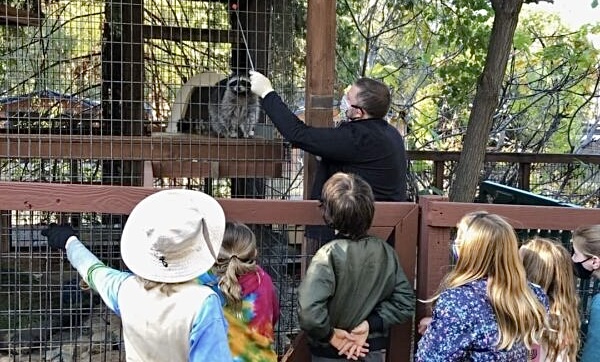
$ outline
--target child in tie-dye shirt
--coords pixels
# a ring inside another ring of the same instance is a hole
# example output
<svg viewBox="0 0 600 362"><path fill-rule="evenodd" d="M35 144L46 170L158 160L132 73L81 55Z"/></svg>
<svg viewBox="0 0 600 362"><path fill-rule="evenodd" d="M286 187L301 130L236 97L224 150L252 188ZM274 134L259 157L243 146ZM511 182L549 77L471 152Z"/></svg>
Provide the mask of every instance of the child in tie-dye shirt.
<svg viewBox="0 0 600 362"><path fill-rule="evenodd" d="M230 348L235 362L266 362L277 361L277 356L274 349L274 328L279 316L279 309L278 298L271 277L256 263L257 251L255 235L249 227L244 224L235 222L227 222L222 245L216 263L211 271L201 276L202 282L213 287L221 297L224 304L224 313L229 325L228 335Z"/></svg>

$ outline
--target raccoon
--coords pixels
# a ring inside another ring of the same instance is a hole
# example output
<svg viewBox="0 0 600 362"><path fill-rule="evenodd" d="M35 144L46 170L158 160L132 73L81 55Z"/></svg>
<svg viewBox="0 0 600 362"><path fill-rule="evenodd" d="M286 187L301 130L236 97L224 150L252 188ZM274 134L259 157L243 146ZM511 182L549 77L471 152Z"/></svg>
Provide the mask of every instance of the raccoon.
<svg viewBox="0 0 600 362"><path fill-rule="evenodd" d="M254 128L260 117L261 113L259 98L250 91L251 85L249 78L245 76L233 75L216 84L211 91L208 109L210 132L219 137L234 138L250 138L254 137Z"/></svg>

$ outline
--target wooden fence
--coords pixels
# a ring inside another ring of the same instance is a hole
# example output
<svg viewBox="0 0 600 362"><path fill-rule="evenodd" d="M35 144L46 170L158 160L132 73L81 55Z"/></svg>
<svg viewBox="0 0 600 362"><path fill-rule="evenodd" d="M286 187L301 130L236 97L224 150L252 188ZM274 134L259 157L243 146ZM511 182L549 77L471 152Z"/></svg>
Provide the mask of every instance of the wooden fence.
<svg viewBox="0 0 600 362"><path fill-rule="evenodd" d="M425 196L420 198L419 203L377 203L372 233L394 242L395 247L408 278L414 281L418 299L426 299L435 291L449 266L449 247L452 231L459 220L465 213L478 210L484 210L504 216L517 229L540 230L571 230L581 225L600 223L600 209L481 204L461 203L450 203L441 197ZM158 189L141 187L78 185L34 183L0 183L0 206L6 210L36 210L60 212L99 212L128 214L137 202ZM323 223L315 201L296 201L241 199L217 199L223 207L228 218L252 224L283 224L306 225ZM414 334L414 324L407 323L393 329L388 361L409 361L417 338ZM296 340L285 357L289 361L307 361L307 349L301 340ZM427 314L427 307L418 302L415 322ZM7 250L6 233L0 232L5 239L0 239L0 250Z"/></svg>
<svg viewBox="0 0 600 362"><path fill-rule="evenodd" d="M515 186L525 190L530 190L532 172L532 166L542 164L561 164L566 165L581 164L600 165L600 155L594 154L559 154L509 153L486 153L484 162L489 163L510 163L518 165L518 174L517 181ZM458 163L460 156L460 151L449 152L445 151L422 151L410 150L406 152L410 161L430 161L433 163L432 168L432 186L440 190L446 190L447 181L447 172L444 171L449 167L451 163Z"/></svg>
<svg viewBox="0 0 600 362"><path fill-rule="evenodd" d="M135 187L36 183L0 182L0 204L3 210L30 210L64 212L91 212L121 214L128 214L141 199L159 190L155 188ZM224 210L227 218L250 224L273 224L306 225L323 224L317 201L294 201L243 199L218 199ZM393 242L407 276L411 280L415 281L416 263L416 253L418 218L418 205L411 203L377 203L371 233ZM405 361L409 359L411 347L412 323L406 323L391 330L394 342L389 351L390 361ZM307 346L296 341L287 356L293 356L291 360L306 361ZM8 250L10 241L0 239L0 250ZM9 233L0 232L6 239Z"/></svg>

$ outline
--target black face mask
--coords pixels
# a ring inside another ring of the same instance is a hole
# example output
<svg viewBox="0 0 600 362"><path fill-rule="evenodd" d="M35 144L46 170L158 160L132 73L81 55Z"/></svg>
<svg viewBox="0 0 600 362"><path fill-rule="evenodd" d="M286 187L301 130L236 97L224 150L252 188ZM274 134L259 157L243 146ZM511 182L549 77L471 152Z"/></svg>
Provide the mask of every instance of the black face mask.
<svg viewBox="0 0 600 362"><path fill-rule="evenodd" d="M453 242L451 246L452 255L451 256L451 260L452 264L456 264L458 261L459 255L458 246Z"/></svg>
<svg viewBox="0 0 600 362"><path fill-rule="evenodd" d="M573 269L575 276L581 279L590 279L593 272L593 270L589 270L585 268L582 264L586 262L592 258L593 257L591 257L579 262L573 262Z"/></svg>

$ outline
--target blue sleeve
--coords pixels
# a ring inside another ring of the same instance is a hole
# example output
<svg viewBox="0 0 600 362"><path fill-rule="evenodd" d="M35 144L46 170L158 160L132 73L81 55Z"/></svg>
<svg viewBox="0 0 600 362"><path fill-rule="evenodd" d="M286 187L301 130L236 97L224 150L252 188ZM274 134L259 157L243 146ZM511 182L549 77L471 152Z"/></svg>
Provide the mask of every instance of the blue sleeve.
<svg viewBox="0 0 600 362"><path fill-rule="evenodd" d="M120 312L117 299L119 289L123 281L133 274L119 271L106 266L77 239L73 239L69 241L67 249L67 257L72 265L91 288L99 293L107 307L120 316Z"/></svg>
<svg viewBox="0 0 600 362"><path fill-rule="evenodd" d="M592 300L590 311L587 335L585 345L584 344L580 362L597 362L600 355L600 294L596 294Z"/></svg>
<svg viewBox="0 0 600 362"><path fill-rule="evenodd" d="M219 282L218 278L215 274L210 271L209 271L197 277L199 284L205 285L211 288L219 297L223 306L226 304L226 300L222 292L219 288L218 283Z"/></svg>
<svg viewBox="0 0 600 362"><path fill-rule="evenodd" d="M463 308L466 298L472 298L462 294L460 290L454 289L448 289L441 294L437 301L433 310L431 323L418 343L416 358L415 360L419 362L438 362L461 361L464 359L470 346L473 342L472 325L469 308Z"/></svg>
<svg viewBox="0 0 600 362"><path fill-rule="evenodd" d="M228 342L228 338L227 334L228 328L221 306L220 301L217 295L211 294L204 302L194 321L190 335L190 352L189 361L194 362L203 362L207 361L216 362L231 362L232 358Z"/></svg>

